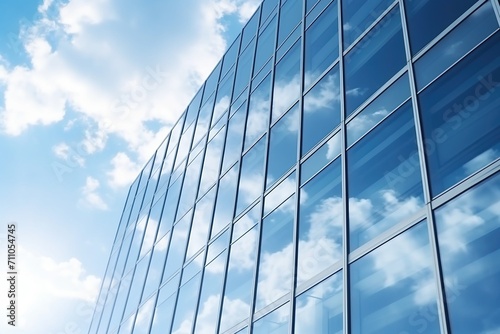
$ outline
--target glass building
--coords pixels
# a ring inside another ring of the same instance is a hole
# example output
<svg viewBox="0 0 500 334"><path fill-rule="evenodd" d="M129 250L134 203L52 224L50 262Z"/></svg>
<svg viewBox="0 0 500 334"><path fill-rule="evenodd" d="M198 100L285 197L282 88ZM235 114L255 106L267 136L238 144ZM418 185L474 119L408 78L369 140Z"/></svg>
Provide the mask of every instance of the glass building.
<svg viewBox="0 0 500 334"><path fill-rule="evenodd" d="M283 333L408 334L413 333L500 334L500 6L498 0L264 0L130 188L88 333L251 333L260 334Z"/></svg>

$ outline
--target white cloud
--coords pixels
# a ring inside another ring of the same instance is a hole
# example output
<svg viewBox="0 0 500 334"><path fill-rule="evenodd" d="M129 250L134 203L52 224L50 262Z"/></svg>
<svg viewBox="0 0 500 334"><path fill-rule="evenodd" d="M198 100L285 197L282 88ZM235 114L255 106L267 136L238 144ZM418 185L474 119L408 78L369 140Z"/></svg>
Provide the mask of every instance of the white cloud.
<svg viewBox="0 0 500 334"><path fill-rule="evenodd" d="M61 142L53 147L52 150L55 155L59 158L69 162L73 164L73 163L81 167L83 167L85 163L85 159L76 152L64 142Z"/></svg>
<svg viewBox="0 0 500 334"><path fill-rule="evenodd" d="M92 177L88 176L86 180L86 183L82 190L83 198L83 202L91 207L96 208L102 210L107 210L108 206L97 192L100 186L100 182Z"/></svg>
<svg viewBox="0 0 500 334"><path fill-rule="evenodd" d="M140 170L140 165L131 160L127 154L119 151L111 161L112 169L108 173L110 186L115 187L123 187L131 183L137 176Z"/></svg>

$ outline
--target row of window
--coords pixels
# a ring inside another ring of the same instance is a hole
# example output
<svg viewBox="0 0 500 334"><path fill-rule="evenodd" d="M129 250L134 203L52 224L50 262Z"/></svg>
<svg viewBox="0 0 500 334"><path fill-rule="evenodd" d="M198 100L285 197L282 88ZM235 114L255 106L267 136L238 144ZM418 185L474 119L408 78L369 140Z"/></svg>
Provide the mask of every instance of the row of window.
<svg viewBox="0 0 500 334"><path fill-rule="evenodd" d="M362 251L402 222L425 216L425 204L465 178L498 161L500 125L496 113L500 99L497 86L500 81L498 20L491 1L464 1L452 6L449 1L374 1L362 7L354 1L305 1L307 16L301 25L303 1L285 0L278 12L276 0L266 0L197 94L182 117L131 187L116 237L92 328L102 333L116 329L122 321L138 322L137 305L150 310L168 299L167 307L194 313L190 297L207 278L222 288L228 243L232 243L223 299L219 288L200 292L200 307L211 298L207 313L223 300L221 328L231 328L226 319L236 319L235 309L249 315L256 283L253 310L266 313L269 306L286 297L295 276L298 289L308 285L319 275L341 269L345 254L343 242L343 215L347 212L349 253ZM342 8L343 48L339 48L338 23L339 4ZM288 258L277 262L264 262L264 257L276 253ZM298 220L297 241L293 243L294 219ZM267 285L274 280L286 286L285 290ZM445 10L432 25L425 20ZM177 316L173 328L182 327L183 316ZM231 272L231 261L243 261L245 269L236 265ZM241 249L254 245L252 258ZM297 246L297 270L293 271L293 255ZM288 316L290 305L286 304L279 313ZM344 184L349 198L341 198ZM343 182L342 160L346 162ZM212 271L221 277L209 278ZM246 304L230 303L246 299ZM421 180L425 173L430 184ZM179 283L185 287L177 294ZM215 300L213 291L220 291ZM271 272L280 267L278 275Z"/></svg>

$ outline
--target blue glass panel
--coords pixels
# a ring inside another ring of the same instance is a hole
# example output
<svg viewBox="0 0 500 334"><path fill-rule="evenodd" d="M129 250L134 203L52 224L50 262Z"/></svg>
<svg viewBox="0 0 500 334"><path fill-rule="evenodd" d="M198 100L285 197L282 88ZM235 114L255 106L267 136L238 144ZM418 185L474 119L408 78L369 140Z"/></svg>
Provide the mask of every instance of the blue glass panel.
<svg viewBox="0 0 500 334"><path fill-rule="evenodd" d="M138 311L136 316L134 325L133 334L150 334L149 329L153 314L156 298L155 296L151 297L146 303L144 303Z"/></svg>
<svg viewBox="0 0 500 334"><path fill-rule="evenodd" d="M306 153L330 132L340 123L340 92L339 73L338 66L335 66L305 95L304 100L302 139L302 156Z"/></svg>
<svg viewBox="0 0 500 334"><path fill-rule="evenodd" d="M335 263L341 260L342 256L343 209L341 179L341 161L337 159L314 178L301 188L300 193L299 237L298 250L297 284L301 284Z"/></svg>
<svg viewBox="0 0 500 334"><path fill-rule="evenodd" d="M411 49L413 55L419 51L469 8L477 1L473 0L462 0L458 1L446 0L423 0L419 1L405 0L405 6L406 10Z"/></svg>
<svg viewBox="0 0 500 334"><path fill-rule="evenodd" d="M247 121L245 139L245 149L251 146L267 129L270 111L271 89L271 75L269 74L255 90L251 95L250 98L249 108Z"/></svg>
<svg viewBox="0 0 500 334"><path fill-rule="evenodd" d="M177 292L176 290L171 291L170 286L169 288L168 284L162 288L159 295L156 308L154 314L150 334L160 334L169 333L173 319L173 315Z"/></svg>
<svg viewBox="0 0 500 334"><path fill-rule="evenodd" d="M167 261L165 265L163 277L163 281L171 277L182 265L184 261L186 248L190 225L191 221L192 211L187 214L174 226L170 246L168 250Z"/></svg>
<svg viewBox="0 0 500 334"><path fill-rule="evenodd" d="M440 334L439 323L437 319L437 295L435 278L426 222L423 222L391 240L355 262L351 266L350 276L351 284L350 298L351 322L351 334L359 334L414 333L423 332L431 334ZM432 315L433 321L426 318L428 314Z"/></svg>
<svg viewBox="0 0 500 334"><path fill-rule="evenodd" d="M446 300L451 327L453 334L478 333L495 333L500 327L500 303L500 288L498 282L500 282L500 250L498 240L500 240L500 199L499 195L500 183L500 174L499 173L435 211L438 234L438 239L446 293Z"/></svg>
<svg viewBox="0 0 500 334"><path fill-rule="evenodd" d="M179 295L177 303L175 310L174 320L172 328L172 333L191 333L194 323L194 317L197 303L198 299L199 287L201 276L200 272L196 276L183 286L179 289Z"/></svg>
<svg viewBox="0 0 500 334"><path fill-rule="evenodd" d="M224 80L220 83L218 88L217 95L214 107L214 113L213 117L212 122L217 121L224 111L225 111L229 108L230 104L234 78L234 70L231 70Z"/></svg>
<svg viewBox="0 0 500 334"><path fill-rule="evenodd" d="M146 280L144 287L143 297L142 299L143 301L151 295L155 291L159 288L160 283L164 265L166 257L166 251L168 247L169 241L169 232L158 241L154 247L151 261Z"/></svg>
<svg viewBox="0 0 500 334"><path fill-rule="evenodd" d="M236 197L238 171L238 164L236 164L222 177L219 183L216 205L211 234L212 237L219 233L220 231L232 221L234 208Z"/></svg>
<svg viewBox="0 0 500 334"><path fill-rule="evenodd" d="M196 144L207 132L211 123L214 108L215 94L212 94L206 103L201 107L198 118L197 122L195 136L194 134L193 144Z"/></svg>
<svg viewBox="0 0 500 334"><path fill-rule="evenodd" d="M262 2L261 9L262 7L261 22L261 26L265 23L267 18L269 17L272 12L276 7L279 2L279 0L265 0Z"/></svg>
<svg viewBox="0 0 500 334"><path fill-rule="evenodd" d="M288 0L281 6L278 34L278 45L280 45L285 39L299 23L301 19L302 15L302 7L303 1L299 0Z"/></svg>
<svg viewBox="0 0 500 334"><path fill-rule="evenodd" d="M305 55L304 68L305 72L304 85L306 89L338 58L339 54L338 23L338 11L337 6L338 0L331 4L327 8L305 33Z"/></svg>
<svg viewBox="0 0 500 334"><path fill-rule="evenodd" d="M225 145L223 163L222 172L226 171L241 155L243 140L245 123L247 108L246 102L234 115L229 121L228 125L227 136Z"/></svg>
<svg viewBox="0 0 500 334"><path fill-rule="evenodd" d="M349 146L390 113L408 98L410 97L410 90L408 78L408 74L406 73L396 81L376 98L358 114L347 124L347 145Z"/></svg>
<svg viewBox="0 0 500 334"><path fill-rule="evenodd" d="M221 78L225 78L224 77L231 67L235 64L239 51L241 35L238 35L238 36L233 43L228 49L228 50L224 56L221 74Z"/></svg>
<svg viewBox="0 0 500 334"><path fill-rule="evenodd" d="M278 179L289 169L296 164L297 158L298 133L299 127L299 108L297 104L282 118L271 128L269 154L268 162L266 183L268 187L274 183Z"/></svg>
<svg viewBox="0 0 500 334"><path fill-rule="evenodd" d="M345 58L345 80L346 110L348 116L362 103L386 82L398 72L406 63L406 59L399 8L397 7L392 10L349 52Z"/></svg>
<svg viewBox="0 0 500 334"><path fill-rule="evenodd" d="M422 88L438 75L478 44L494 31L499 25L492 7L490 3L486 3L478 9L434 46L421 58L415 64L415 74L418 89Z"/></svg>
<svg viewBox="0 0 500 334"><path fill-rule="evenodd" d="M251 40L253 38L256 36L257 28L258 28L260 12L260 7L253 15L249 20L243 30L242 35L241 50L244 50Z"/></svg>
<svg viewBox="0 0 500 334"><path fill-rule="evenodd" d="M287 303L260 319L255 322L252 333L257 334L287 334L289 325L290 317L290 305L291 304Z"/></svg>
<svg viewBox="0 0 500 334"><path fill-rule="evenodd" d="M227 249L229 242L229 229L227 229L219 235L216 239L211 242L208 248L208 250L206 262L208 264L226 249Z"/></svg>
<svg viewBox="0 0 500 334"><path fill-rule="evenodd" d="M267 61L272 56L275 49L276 31L276 16L271 21L265 28L258 38L254 69L254 73L257 73Z"/></svg>
<svg viewBox="0 0 500 334"><path fill-rule="evenodd" d="M208 143L203 165L200 185L199 196L203 195L216 181L218 179L221 159L225 136L225 127Z"/></svg>
<svg viewBox="0 0 500 334"><path fill-rule="evenodd" d="M192 227L187 251L187 258L189 258L193 255L207 243L211 225L211 220L213 212L214 203L215 197L215 192L216 188L214 186L196 205L193 217Z"/></svg>
<svg viewBox="0 0 500 334"><path fill-rule="evenodd" d="M500 124L498 116L500 101L499 87L500 83L500 32L493 36L428 87L419 96L420 108L422 117L425 143L432 195L435 196L466 177L472 174L500 156Z"/></svg>
<svg viewBox="0 0 500 334"><path fill-rule="evenodd" d="M261 206L259 202L251 209L244 215L234 223L233 228L232 235L231 239L233 243L237 240L250 229L254 226L260 221L261 213Z"/></svg>
<svg viewBox="0 0 500 334"><path fill-rule="evenodd" d="M307 12L306 21L306 30L310 25L316 19L318 15L322 13L322 11L333 1L331 0L320 0L308 14ZM308 7L309 7L309 3L314 3L311 1L306 1ZM335 8L337 8L337 5L335 5Z"/></svg>
<svg viewBox="0 0 500 334"><path fill-rule="evenodd" d="M258 228L254 227L232 245L231 247L223 305L221 323L221 332L237 324L250 316L251 303L253 292L253 281L254 277L259 234L258 236Z"/></svg>
<svg viewBox="0 0 500 334"><path fill-rule="evenodd" d="M136 311L138 307L140 302L144 284L150 260L151 252L149 252L144 258L137 263L133 277L131 286L130 291L128 296L125 310L124 314L124 318L129 316Z"/></svg>
<svg viewBox="0 0 500 334"><path fill-rule="evenodd" d="M374 0L361 3L359 0L343 0L342 4L344 42L344 47L347 48L352 43L388 8L390 4L394 2L393 0Z"/></svg>
<svg viewBox="0 0 500 334"><path fill-rule="evenodd" d="M160 229L164 231L168 231L171 227L173 225L180 193L182 181L182 177L179 177L174 183L168 190L167 195L164 206L160 225Z"/></svg>
<svg viewBox="0 0 500 334"><path fill-rule="evenodd" d="M240 95L248 84L249 83L252 71L252 67L254 56L255 38L251 43L249 47L239 56L234 87L233 96L233 100Z"/></svg>
<svg viewBox="0 0 500 334"><path fill-rule="evenodd" d="M286 111L298 98L300 94L301 85L300 64L301 45L299 39L290 50L280 61L276 66L273 91L273 97L272 120L274 121Z"/></svg>
<svg viewBox="0 0 500 334"><path fill-rule="evenodd" d="M341 132L339 132L330 139L325 143L304 162L301 166L301 172L300 176L302 185L306 181L316 173L328 163L333 160L340 155L341 151Z"/></svg>
<svg viewBox="0 0 500 334"><path fill-rule="evenodd" d="M200 175L200 170L203 160L203 154L199 154L193 162L187 168L183 183L180 200L179 201L176 217L176 221L181 217L193 206L197 193L199 183Z"/></svg>
<svg viewBox="0 0 500 334"><path fill-rule="evenodd" d="M201 104L202 105L204 105L208 99L214 92L217 87L217 84L219 80L219 77L221 69L221 62L219 62L207 79L205 83L203 97Z"/></svg>
<svg viewBox="0 0 500 334"><path fill-rule="evenodd" d="M343 322L342 317L343 313L342 309L343 303L343 287L342 272L339 272L297 297L295 307L295 317L294 334L342 334Z"/></svg>
<svg viewBox="0 0 500 334"><path fill-rule="evenodd" d="M279 61L283 56L297 40L301 35L301 26L299 25L286 40L278 49L276 53L276 60Z"/></svg>
<svg viewBox="0 0 500 334"><path fill-rule="evenodd" d="M296 196L292 196L272 213L263 220L258 273L258 280L255 309L257 311L270 304L290 292L292 281L293 253L293 231L295 207L294 202Z"/></svg>
<svg viewBox="0 0 500 334"><path fill-rule="evenodd" d="M420 209L424 204L419 160L411 101L409 101L357 143L347 152L348 168L349 217L350 247L351 251L357 248L386 230L407 218Z"/></svg>
<svg viewBox="0 0 500 334"><path fill-rule="evenodd" d="M294 171L286 178L268 194L264 197L264 216L277 207L291 195L295 192L296 188L296 175ZM290 205L294 205L293 203Z"/></svg>
<svg viewBox="0 0 500 334"><path fill-rule="evenodd" d="M224 252L208 265L205 268L202 287L197 315L195 318L195 334L215 334L219 316L219 312L224 276L224 270L227 252Z"/></svg>
<svg viewBox="0 0 500 334"><path fill-rule="evenodd" d="M239 182L236 215L237 215L250 204L261 195L264 183L264 163L266 148L266 136L265 136L249 150L243 158L241 174Z"/></svg>
<svg viewBox="0 0 500 334"><path fill-rule="evenodd" d="M188 154L191 148L192 140L195 128L195 123L194 123L187 129L185 129L185 131L182 135L180 141L179 146L176 157L174 166L174 170L176 170L178 166L180 166L182 162L184 162L186 157Z"/></svg>

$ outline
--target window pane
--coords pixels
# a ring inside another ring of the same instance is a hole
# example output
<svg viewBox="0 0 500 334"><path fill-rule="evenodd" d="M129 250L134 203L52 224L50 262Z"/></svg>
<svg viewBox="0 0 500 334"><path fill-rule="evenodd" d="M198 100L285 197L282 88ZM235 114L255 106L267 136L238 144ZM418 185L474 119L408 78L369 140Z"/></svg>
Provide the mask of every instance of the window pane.
<svg viewBox="0 0 500 334"><path fill-rule="evenodd" d="M224 56L223 60L223 64L221 74L221 78L223 78L230 68L234 65L238 55L241 35L238 35L238 36L228 50Z"/></svg>
<svg viewBox="0 0 500 334"><path fill-rule="evenodd" d="M350 238L350 247L352 251L391 227L407 218L423 206L423 200L421 176L411 102L409 101L355 145L347 153L348 165L349 220Z"/></svg>
<svg viewBox="0 0 500 334"><path fill-rule="evenodd" d="M339 132L336 134L324 144L302 164L301 169L301 185L322 168L329 162L336 158L341 152L341 140L340 136L341 132Z"/></svg>
<svg viewBox="0 0 500 334"><path fill-rule="evenodd" d="M476 0L463 0L459 1L443 0L423 0L419 1L405 0L405 6L407 14L407 18L410 41L410 45L412 50L412 54L416 54L420 50L440 33L476 2Z"/></svg>
<svg viewBox="0 0 500 334"><path fill-rule="evenodd" d="M490 3L486 3L478 9L434 46L421 58L415 64L415 73L418 89L422 88L453 63L459 59L495 30L499 25L492 7Z"/></svg>
<svg viewBox="0 0 500 334"><path fill-rule="evenodd" d="M243 30L242 37L241 49L244 50L246 46L247 46L251 39L255 37L258 26L260 13L260 7L253 15L249 20Z"/></svg>
<svg viewBox="0 0 500 334"><path fill-rule="evenodd" d="M231 246L229 264L222 313L221 332L233 326L249 317L251 304L253 293L253 284L257 251L258 243L258 228L256 226L248 232Z"/></svg>
<svg viewBox="0 0 500 334"><path fill-rule="evenodd" d="M237 215L250 204L261 195L264 181L264 161L266 149L266 137L262 137L256 145L250 149L243 158L241 174L239 182L238 195L238 201L236 215Z"/></svg>
<svg viewBox="0 0 500 334"><path fill-rule="evenodd" d="M262 6L261 23L261 27L262 25L262 24L270 15L273 10L279 2L279 0L264 0L262 3L261 8Z"/></svg>
<svg viewBox="0 0 500 334"><path fill-rule="evenodd" d="M250 96L250 101L246 128L245 141L245 149L251 146L267 129L268 123L269 121L271 93L271 75L269 74Z"/></svg>
<svg viewBox="0 0 500 334"><path fill-rule="evenodd" d="M234 224L232 234L232 242L237 240L250 229L254 226L260 221L261 215L261 206L259 201L255 206L239 219Z"/></svg>
<svg viewBox="0 0 500 334"><path fill-rule="evenodd" d="M146 303L144 303L138 311L134 327L133 334L149 334L149 328L154 309L154 305L157 299L153 296L153 297L149 299Z"/></svg>
<svg viewBox="0 0 500 334"><path fill-rule="evenodd" d="M466 177L472 174L500 156L500 123L498 119L498 113L500 102L498 87L500 80L500 33L497 32L494 36L460 62L421 93L419 98L424 134L432 195L435 196Z"/></svg>
<svg viewBox="0 0 500 334"><path fill-rule="evenodd" d="M222 113L228 109L230 105L233 85L234 75L234 70L231 71L224 80L220 84L218 88L216 101L214 108L214 113L212 123L217 120L218 120Z"/></svg>
<svg viewBox="0 0 500 334"><path fill-rule="evenodd" d="M500 237L500 217L499 204L500 175L497 174L444 206L436 211L436 221L438 233L438 239L446 293L446 299L451 328L454 334L477 333L495 333L500 327L500 303L500 289L498 283L500 279L500 251L498 241Z"/></svg>
<svg viewBox="0 0 500 334"><path fill-rule="evenodd" d="M199 286L201 275L199 272L195 277L179 289L179 295L176 306L174 320L172 328L172 333L191 333L194 321L194 317L198 298Z"/></svg>
<svg viewBox="0 0 500 334"><path fill-rule="evenodd" d="M172 323L173 314L176 294L174 294L167 299L162 302L158 301L158 305L156 308L153 319L152 326L150 333L153 334L161 334L170 332L170 327Z"/></svg>
<svg viewBox="0 0 500 334"><path fill-rule="evenodd" d="M342 5L343 20L344 44L344 48L346 48L353 42L388 8L390 4L394 2L393 0L377 0L367 1L362 4L357 0L343 0Z"/></svg>
<svg viewBox="0 0 500 334"><path fill-rule="evenodd" d="M183 216L193 205L196 197L199 183L200 174L200 170L203 160L203 154L199 154L191 164L187 168L183 183L181 195L178 206L178 211L176 216L176 220Z"/></svg>
<svg viewBox="0 0 500 334"><path fill-rule="evenodd" d="M262 233L260 249L260 260L258 272L258 282L255 311L259 310L275 301L289 292L291 288L293 259L293 243L294 205L294 195L271 214L265 218L262 224Z"/></svg>
<svg viewBox="0 0 500 334"><path fill-rule="evenodd" d="M301 45L299 39L291 49L280 61L276 66L273 91L273 97L272 120L274 121L286 111L298 98L300 94L300 84L301 80L300 69L300 50Z"/></svg>
<svg viewBox="0 0 500 334"><path fill-rule="evenodd" d="M254 39L248 48L239 56L234 87L233 100L239 96L248 84L250 79L251 74L254 55L255 39Z"/></svg>
<svg viewBox="0 0 500 334"><path fill-rule="evenodd" d="M189 245L187 251L187 258L189 258L193 255L207 243L211 225L211 220L212 216L215 197L215 187L213 187L196 205L193 217L191 232L189 240Z"/></svg>
<svg viewBox="0 0 500 334"><path fill-rule="evenodd" d="M223 147L225 136L225 126L208 144L203 164L201 180L199 193L198 197L206 192L217 180L219 175L220 161L222 154Z"/></svg>
<svg viewBox="0 0 500 334"><path fill-rule="evenodd" d="M304 96L302 147L302 156L306 153L337 126L340 122L340 96L339 75L338 66L335 66Z"/></svg>
<svg viewBox="0 0 500 334"><path fill-rule="evenodd" d="M216 88L219 81L219 77L221 69L221 63L219 62L215 68L211 73L207 79L205 83L203 97L201 105L203 105L214 92Z"/></svg>
<svg viewBox="0 0 500 334"><path fill-rule="evenodd" d="M343 322L342 318L343 294L342 272L338 272L331 277L297 297L295 307L295 334L342 334Z"/></svg>
<svg viewBox="0 0 500 334"><path fill-rule="evenodd" d="M272 127L270 137L269 157L268 161L267 176L266 182L268 187L278 179L287 171L296 164L297 158L297 154L299 119L299 109L297 104L282 118Z"/></svg>
<svg viewBox="0 0 500 334"><path fill-rule="evenodd" d="M215 334L218 319L224 274L224 269L227 252L225 252L208 265L205 269L202 288L198 310L195 320L195 328L194 333L203 334Z"/></svg>
<svg viewBox="0 0 500 334"><path fill-rule="evenodd" d="M298 252L297 285L299 285L319 273L323 270L341 260L342 256L343 206L342 202L341 173L341 164L339 158L303 187L300 191L299 239Z"/></svg>
<svg viewBox="0 0 500 334"><path fill-rule="evenodd" d="M193 145L197 143L207 132L210 125L213 112L215 97L213 93L206 103L201 107L197 122L196 130L195 135L193 141Z"/></svg>
<svg viewBox="0 0 500 334"><path fill-rule="evenodd" d="M427 226L425 221L381 246L352 264L350 273L351 287L350 301L351 317L351 334L374 334L422 332L436 334L440 333L437 316L437 297L435 277L433 270L433 262L429 246ZM432 321L425 316L432 315Z"/></svg>
<svg viewBox="0 0 500 334"><path fill-rule="evenodd" d="M399 6L392 10L349 52L345 58L346 108L347 115L349 115L362 103L386 82L398 72L406 63L406 58L399 10Z"/></svg>
<svg viewBox="0 0 500 334"><path fill-rule="evenodd" d="M284 201L291 195L295 192L296 186L296 177L295 172L293 172L268 194L266 196L264 200L264 215L265 215L281 204ZM294 206L294 203L290 203L290 205Z"/></svg>
<svg viewBox="0 0 500 334"><path fill-rule="evenodd" d="M179 177L169 189L168 188L167 197L164 206L161 220L160 229L164 231L168 231L171 227L173 225L181 188L182 181L182 177Z"/></svg>
<svg viewBox="0 0 500 334"><path fill-rule="evenodd" d="M257 334L287 334L289 325L290 317L290 306L288 302L287 303L255 322L252 333Z"/></svg>
<svg viewBox="0 0 500 334"><path fill-rule="evenodd" d="M304 64L305 72L305 87L307 88L339 57L338 20L338 12L337 5L338 1L336 1L327 8L305 33L305 60Z"/></svg>
<svg viewBox="0 0 500 334"><path fill-rule="evenodd" d="M226 171L240 156L241 154L246 114L246 104L244 104L234 115L229 121L224 153L223 165L222 172Z"/></svg>
<svg viewBox="0 0 500 334"><path fill-rule="evenodd" d="M256 57L255 62L254 73L258 73L258 72L267 61L273 54L275 48L276 30L276 17L274 17L271 22L267 25L263 31L259 36L257 43Z"/></svg>
<svg viewBox="0 0 500 334"><path fill-rule="evenodd" d="M302 16L302 7L303 1L299 0L288 0L281 6L280 16L278 42L279 46L284 40L292 31L295 27L300 21Z"/></svg>
<svg viewBox="0 0 500 334"><path fill-rule="evenodd" d="M153 253L147 276L142 300L144 301L147 298L155 291L159 288L160 283L166 256L166 251L168 247L169 239L170 236L168 232L165 236L158 241L153 250Z"/></svg>
<svg viewBox="0 0 500 334"><path fill-rule="evenodd" d="M167 261L165 267L163 277L163 282L167 279L181 267L184 261L186 247L187 241L191 220L191 215L192 211L185 215L173 228L173 233L168 253Z"/></svg>
<svg viewBox="0 0 500 334"><path fill-rule="evenodd" d="M238 170L238 164L236 164L223 176L219 182L219 186L215 211L211 234L212 237L219 233L220 231L232 221L234 208L236 197Z"/></svg>
<svg viewBox="0 0 500 334"><path fill-rule="evenodd" d="M347 124L347 145L350 145L363 135L376 124L402 103L410 96L410 90L408 78L408 74L406 73L396 81L367 106Z"/></svg>

